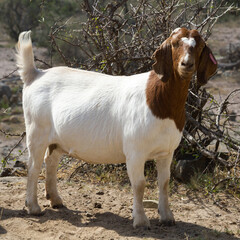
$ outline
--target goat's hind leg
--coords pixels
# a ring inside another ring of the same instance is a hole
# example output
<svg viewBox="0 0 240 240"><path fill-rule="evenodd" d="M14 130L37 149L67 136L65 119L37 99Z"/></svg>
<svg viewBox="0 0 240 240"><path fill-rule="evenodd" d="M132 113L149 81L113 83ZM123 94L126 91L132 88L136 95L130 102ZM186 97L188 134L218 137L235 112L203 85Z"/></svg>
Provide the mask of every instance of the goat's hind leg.
<svg viewBox="0 0 240 240"><path fill-rule="evenodd" d="M41 136L35 136L35 134L39 132L36 129L36 132L33 131L29 134L27 134L27 144L29 153L28 172L27 189L25 206L28 207L28 212L29 214L38 215L41 213L41 209L39 205L38 206L37 193L37 188L38 178L42 165L44 157L45 152L47 147L44 141L39 141L40 137Z"/></svg>
<svg viewBox="0 0 240 240"><path fill-rule="evenodd" d="M60 159L63 153L62 152L60 148L55 144L52 144L48 147L47 154L45 157L46 169L46 198L51 201L51 206L54 208L59 208L63 207L63 203L61 198L58 193L57 188L57 170Z"/></svg>

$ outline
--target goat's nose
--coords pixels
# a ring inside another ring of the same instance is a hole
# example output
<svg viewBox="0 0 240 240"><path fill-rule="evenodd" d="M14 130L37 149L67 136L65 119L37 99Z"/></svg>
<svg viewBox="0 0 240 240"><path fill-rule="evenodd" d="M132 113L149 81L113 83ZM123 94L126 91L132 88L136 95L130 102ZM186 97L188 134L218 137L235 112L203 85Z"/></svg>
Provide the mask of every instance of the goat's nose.
<svg viewBox="0 0 240 240"><path fill-rule="evenodd" d="M182 66L188 68L192 68L194 64L192 63L194 62L188 61L182 61L181 64Z"/></svg>

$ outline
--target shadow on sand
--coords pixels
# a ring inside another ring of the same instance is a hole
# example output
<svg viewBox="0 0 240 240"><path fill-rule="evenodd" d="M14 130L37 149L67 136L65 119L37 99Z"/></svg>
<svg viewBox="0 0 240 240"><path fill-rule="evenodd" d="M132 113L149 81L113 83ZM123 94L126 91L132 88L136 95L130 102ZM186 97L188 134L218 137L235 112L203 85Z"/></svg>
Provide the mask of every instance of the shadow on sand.
<svg viewBox="0 0 240 240"><path fill-rule="evenodd" d="M71 210L65 207L64 208L57 210L58 211L48 208L44 210L41 216L29 216L25 210L13 210L4 208L1 220L13 218L18 218L29 219L37 223L42 224L52 220L60 220L65 221L77 227L82 228L101 227L107 230L115 231L122 237L136 237L143 238L166 239L219 239L230 240L240 239L231 235L230 235L225 232L221 232L195 224L179 221L177 221L175 226L170 227L166 227L160 226L158 219L151 219L151 230L142 229L144 228L133 229L132 224L132 219L125 218L111 212L99 213L90 217L87 223L82 221L82 212L78 211ZM7 230L0 226L0 234L6 234Z"/></svg>

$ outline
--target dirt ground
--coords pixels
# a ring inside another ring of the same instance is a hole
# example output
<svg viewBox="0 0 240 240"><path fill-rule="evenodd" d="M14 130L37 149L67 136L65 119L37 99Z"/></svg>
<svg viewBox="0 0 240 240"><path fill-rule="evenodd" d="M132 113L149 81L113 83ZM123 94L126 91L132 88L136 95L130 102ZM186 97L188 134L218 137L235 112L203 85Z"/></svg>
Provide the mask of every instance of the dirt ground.
<svg viewBox="0 0 240 240"><path fill-rule="evenodd" d="M92 184L84 181L67 183L66 181L59 181L59 190L66 207L61 209L52 209L45 197L44 182L40 180L39 185L39 203L43 210L43 215L38 217L28 215L24 206L25 197L26 177L6 177L0 179L1 198L0 199L0 239L94 239L197 239L240 239L240 224L239 219L240 209L239 200L231 198L222 197L220 202L216 202L193 194L186 191L179 191L173 194L170 199L171 205L176 221L176 225L172 227L163 227L159 225L157 209L146 209L146 214L150 218L151 226L151 230L139 229L133 229L131 213L132 211L132 195L130 187L108 186ZM149 192L146 191L146 198Z"/></svg>
<svg viewBox="0 0 240 240"><path fill-rule="evenodd" d="M115 183L102 184L92 183L83 178L69 182L65 179L59 179L59 190L66 208L58 209L52 209L45 197L44 178L39 178L39 203L43 211L43 215L38 217L28 215L24 206L26 186L26 178L22 172L20 177L0 177L0 239L6 239L10 240L21 239L115 239L190 239L194 240L207 239L240 239L240 200L228 195L213 198L192 192L183 187L171 191L170 202L176 221L176 225L172 227L164 227L159 225L157 209L146 209L146 214L150 218L151 226L150 230L132 228L132 192L129 185L122 186ZM226 73L213 79L206 87L216 94L225 96L232 90L240 87L240 74L237 70L233 75ZM227 27L215 29L211 38L217 41L210 41L215 53L218 49L216 45L226 46L229 41L240 41L240 28L234 25L232 31ZM0 79L15 69L13 49L4 47L6 43L0 41ZM0 157L16 144L18 138L7 138L0 134ZM22 116L20 113L18 124L11 124L0 122L0 128L9 131L13 130L21 133L24 129ZM157 189L147 188L145 192L145 199L157 199ZM19 150L23 151L25 147L24 141L15 151L13 155L17 155ZM18 158L22 161L26 161L27 152ZM38 58L44 52L41 48L37 53Z"/></svg>

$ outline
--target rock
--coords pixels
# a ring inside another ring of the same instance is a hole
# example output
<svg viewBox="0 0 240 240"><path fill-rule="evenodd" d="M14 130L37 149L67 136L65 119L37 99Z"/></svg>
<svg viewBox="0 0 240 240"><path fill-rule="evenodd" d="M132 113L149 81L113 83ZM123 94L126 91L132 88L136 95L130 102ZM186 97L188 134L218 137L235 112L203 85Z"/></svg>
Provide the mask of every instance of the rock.
<svg viewBox="0 0 240 240"><path fill-rule="evenodd" d="M185 183L189 182L191 177L197 172L203 172L209 165L209 163L211 160L203 156L200 156L196 157L195 154L185 154L181 156L180 156L178 160L177 159L177 164L174 171L174 177L178 180Z"/></svg>
<svg viewBox="0 0 240 240"><path fill-rule="evenodd" d="M9 123L10 122L10 118L3 118L2 121L4 123Z"/></svg>
<svg viewBox="0 0 240 240"><path fill-rule="evenodd" d="M20 123L20 121L18 117L16 116L11 116L9 119L10 122L13 123Z"/></svg>
<svg viewBox="0 0 240 240"><path fill-rule="evenodd" d="M26 164L25 163L18 160L17 160L14 165L14 167L18 167L21 168L26 169Z"/></svg>
<svg viewBox="0 0 240 240"><path fill-rule="evenodd" d="M12 175L12 168L4 168L1 173L0 176L1 177L13 176Z"/></svg>
<svg viewBox="0 0 240 240"><path fill-rule="evenodd" d="M0 99L2 99L5 94L8 99L9 102L10 100L10 99L12 95L12 94L11 90L9 86L2 83L0 83Z"/></svg>
<svg viewBox="0 0 240 240"><path fill-rule="evenodd" d="M86 216L90 218L94 216L90 213L87 213Z"/></svg>
<svg viewBox="0 0 240 240"><path fill-rule="evenodd" d="M94 208L102 208L102 207L101 203L96 203L98 202L94 203Z"/></svg>
<svg viewBox="0 0 240 240"><path fill-rule="evenodd" d="M97 195L104 195L104 192L102 191L100 191L95 194Z"/></svg>
<svg viewBox="0 0 240 240"><path fill-rule="evenodd" d="M6 177L2 177L0 178L0 182L5 183L3 184L12 183L22 183L26 184L27 183L27 179L28 178L24 177L8 176Z"/></svg>
<svg viewBox="0 0 240 240"><path fill-rule="evenodd" d="M144 208L151 208L158 209L158 201L154 200L143 200L143 204Z"/></svg>
<svg viewBox="0 0 240 240"><path fill-rule="evenodd" d="M1 103L1 107L6 108L8 108L10 104L10 101L6 95L5 94L2 96Z"/></svg>
<svg viewBox="0 0 240 240"><path fill-rule="evenodd" d="M14 170L11 174L11 176L16 176L20 177L27 176L27 170L19 168L18 168L14 169Z"/></svg>
<svg viewBox="0 0 240 240"><path fill-rule="evenodd" d="M10 103L13 104L17 105L18 103L18 99L19 99L17 94L16 94L12 95L12 96L10 100Z"/></svg>
<svg viewBox="0 0 240 240"><path fill-rule="evenodd" d="M5 118L1 121L3 122L8 123L20 123L21 122L17 116L10 116L12 117Z"/></svg>

